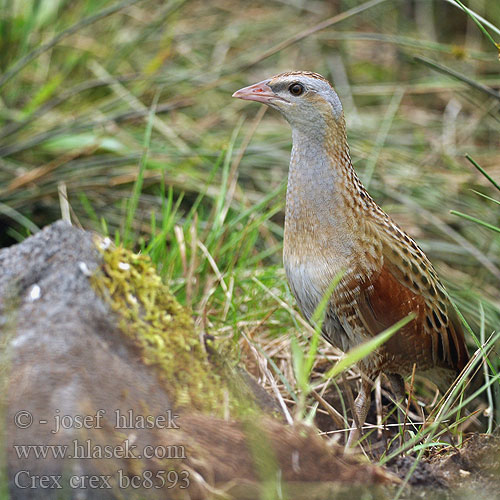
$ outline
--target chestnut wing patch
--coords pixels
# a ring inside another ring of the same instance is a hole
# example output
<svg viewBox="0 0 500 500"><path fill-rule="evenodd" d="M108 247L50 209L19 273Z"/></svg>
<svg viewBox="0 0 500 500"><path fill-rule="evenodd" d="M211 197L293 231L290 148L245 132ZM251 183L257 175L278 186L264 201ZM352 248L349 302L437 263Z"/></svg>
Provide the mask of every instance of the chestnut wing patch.
<svg viewBox="0 0 500 500"><path fill-rule="evenodd" d="M431 306L423 295L409 288L405 283L398 268L386 259L380 272L362 285L357 303L360 318L365 328L371 335L375 335L388 328L412 312L416 315L415 319L395 333L382 347L381 352L391 364L399 363L400 373L410 373L415 362L418 370L426 370L436 367L448 368L458 373L467 362L468 357L461 329L455 318L448 318L448 315ZM451 310L451 305L445 309Z"/></svg>
<svg viewBox="0 0 500 500"><path fill-rule="evenodd" d="M438 332L425 333L421 326L425 318L426 308L424 299L398 281L385 265L380 272L362 288L358 302L358 309L361 321L366 329L371 335L375 335L388 328L411 313L415 313L416 318L410 322L393 335L382 347L381 351L391 364L395 361L406 364L400 368L404 372L411 372L411 366L416 362L419 369L424 370L433 365L433 353L438 342Z"/></svg>

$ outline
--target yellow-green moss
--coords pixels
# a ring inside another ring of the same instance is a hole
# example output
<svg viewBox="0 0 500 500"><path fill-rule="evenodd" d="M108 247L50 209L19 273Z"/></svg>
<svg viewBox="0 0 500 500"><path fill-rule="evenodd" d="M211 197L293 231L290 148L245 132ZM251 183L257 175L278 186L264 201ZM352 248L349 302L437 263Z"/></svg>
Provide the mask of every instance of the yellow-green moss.
<svg viewBox="0 0 500 500"><path fill-rule="evenodd" d="M193 321L188 311L178 303L158 275L149 257L132 253L124 248L110 246L104 250L102 241L97 243L102 252L103 262L100 271L92 275L92 284L101 296L107 301L120 319L119 325L121 330L141 352L143 364L154 366L161 381L176 407L190 407L201 411L219 414L233 406L234 402L228 400L228 389L222 378L210 363L195 331Z"/></svg>

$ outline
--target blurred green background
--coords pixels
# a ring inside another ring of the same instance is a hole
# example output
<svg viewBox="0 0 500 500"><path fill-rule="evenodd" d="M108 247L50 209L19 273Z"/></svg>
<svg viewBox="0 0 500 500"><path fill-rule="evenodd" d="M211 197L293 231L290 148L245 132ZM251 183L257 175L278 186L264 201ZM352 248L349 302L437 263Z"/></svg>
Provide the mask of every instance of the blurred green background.
<svg viewBox="0 0 500 500"><path fill-rule="evenodd" d="M231 335L264 323L269 331L282 333L296 326L296 319L280 306L273 294L293 305L280 264L284 196L291 139L288 126L277 114L257 105L230 99L236 89L285 70L301 69L319 72L333 81L345 107L350 147L356 169L377 202L421 244L476 332L483 324L487 335L498 326L500 267L500 233L449 212L455 209L497 227L500 223L499 205L480 194L499 200L498 190L464 157L467 153L495 179L500 180L499 98L500 79L498 50L455 1L335 0L330 1L150 0L0 0L0 246L9 246L55 220L68 208L74 223L109 234L116 241L149 253L182 302L193 306L200 326ZM494 40L499 41L500 2L470 0L467 5L494 26L486 27Z"/></svg>

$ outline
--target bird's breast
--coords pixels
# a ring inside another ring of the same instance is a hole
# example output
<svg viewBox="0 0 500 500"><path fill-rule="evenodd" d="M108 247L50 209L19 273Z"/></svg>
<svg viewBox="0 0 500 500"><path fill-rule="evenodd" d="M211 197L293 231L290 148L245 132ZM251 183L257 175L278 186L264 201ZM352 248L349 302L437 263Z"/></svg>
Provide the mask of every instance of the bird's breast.
<svg viewBox="0 0 500 500"><path fill-rule="evenodd" d="M343 276L335 289L325 312L322 331L324 337L333 345L344 351L347 351L367 339L366 335L362 328L353 328L348 308L336 308L338 301L345 302L355 301L355 289L352 296L352 290L348 292L344 289L345 280L358 275L355 269L347 267L347 263L341 264L342 258L336 263L316 258L303 258L289 254L284 254L284 264L290 288L301 311L308 320L310 320L325 294L329 291L330 284L339 276Z"/></svg>
<svg viewBox="0 0 500 500"><path fill-rule="evenodd" d="M356 298L359 288L356 283L360 285L376 272L380 264L378 250L373 246L373 255L359 249L369 248L356 239L355 235L344 231L338 234L333 230L327 239L312 226L298 232L290 232L290 225L285 224L285 233L283 259L289 285L301 311L309 321L333 281L340 277L340 281L335 289L328 305L323 325L323 334L328 341L345 352L367 339L365 330L351 317L355 312L351 305L356 303Z"/></svg>
<svg viewBox="0 0 500 500"><path fill-rule="evenodd" d="M317 259L310 256L303 258L288 253L284 253L284 265L289 285L293 294L296 299L299 306L305 317L310 320L314 312L328 288L329 283L335 278L335 274L321 262Z"/></svg>

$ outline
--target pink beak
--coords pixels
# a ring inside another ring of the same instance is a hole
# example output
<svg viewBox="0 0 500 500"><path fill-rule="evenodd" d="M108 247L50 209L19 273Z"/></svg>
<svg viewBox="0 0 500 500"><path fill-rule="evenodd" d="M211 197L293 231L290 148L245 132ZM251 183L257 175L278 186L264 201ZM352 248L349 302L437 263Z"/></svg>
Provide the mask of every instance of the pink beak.
<svg viewBox="0 0 500 500"><path fill-rule="evenodd" d="M273 99L279 98L272 90L268 85L269 80L266 80L241 89L235 92L231 97L239 98L245 100L255 101L267 104Z"/></svg>

